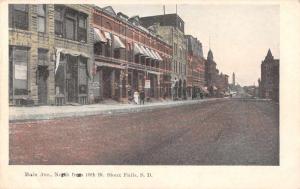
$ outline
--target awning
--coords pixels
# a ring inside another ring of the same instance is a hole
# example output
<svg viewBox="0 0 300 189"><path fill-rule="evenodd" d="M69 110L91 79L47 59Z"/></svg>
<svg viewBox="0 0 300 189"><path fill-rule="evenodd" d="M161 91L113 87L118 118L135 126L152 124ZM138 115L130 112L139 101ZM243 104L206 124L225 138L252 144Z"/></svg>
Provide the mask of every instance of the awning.
<svg viewBox="0 0 300 189"><path fill-rule="evenodd" d="M140 47L143 53L143 55L150 57L150 56L144 46L140 45Z"/></svg>
<svg viewBox="0 0 300 189"><path fill-rule="evenodd" d="M154 59L155 61L156 58L150 50L151 49L145 48L150 56L150 58Z"/></svg>
<svg viewBox="0 0 300 189"><path fill-rule="evenodd" d="M138 44L134 43L134 54L137 55L142 55L143 53L143 52Z"/></svg>
<svg viewBox="0 0 300 189"><path fill-rule="evenodd" d="M162 61L163 60L159 54L160 53L158 53L155 51L154 51L156 54L159 60Z"/></svg>
<svg viewBox="0 0 300 189"><path fill-rule="evenodd" d="M125 67L120 65L107 63L103 62L94 61L96 62L94 63L98 66L111 67L112 68L125 69Z"/></svg>
<svg viewBox="0 0 300 189"><path fill-rule="evenodd" d="M60 63L60 53L65 54L69 54L73 56L82 56L88 58L90 57L85 53L84 52L80 52L68 49L60 48L56 48L56 57L55 72L55 74Z"/></svg>
<svg viewBox="0 0 300 189"><path fill-rule="evenodd" d="M147 70L148 73L157 75L161 75L162 73L161 72L149 71Z"/></svg>
<svg viewBox="0 0 300 189"><path fill-rule="evenodd" d="M102 42L106 43L107 41L107 40L100 30L98 28L94 28L94 43L101 42Z"/></svg>
<svg viewBox="0 0 300 189"><path fill-rule="evenodd" d="M151 51L157 61L158 60L160 59L158 58L157 55L154 50L151 50Z"/></svg>
<svg viewBox="0 0 300 189"><path fill-rule="evenodd" d="M123 42L122 42L118 36L114 35L113 36L113 40L114 38L113 42L113 46L115 49L120 48L125 48L125 46Z"/></svg>
<svg viewBox="0 0 300 189"><path fill-rule="evenodd" d="M209 94L209 92L206 87L201 87L201 89L204 93Z"/></svg>
<svg viewBox="0 0 300 189"><path fill-rule="evenodd" d="M111 41L111 34L110 33L105 31L104 34L106 39Z"/></svg>

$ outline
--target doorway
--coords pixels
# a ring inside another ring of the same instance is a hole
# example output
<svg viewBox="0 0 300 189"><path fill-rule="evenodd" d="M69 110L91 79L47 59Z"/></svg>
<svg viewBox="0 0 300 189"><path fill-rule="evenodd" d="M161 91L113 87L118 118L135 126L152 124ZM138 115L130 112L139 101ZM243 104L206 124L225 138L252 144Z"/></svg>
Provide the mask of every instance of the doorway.
<svg viewBox="0 0 300 189"><path fill-rule="evenodd" d="M66 73L66 86L67 98L67 102L77 102L78 87L78 66L77 57L69 56L68 57Z"/></svg>
<svg viewBox="0 0 300 189"><path fill-rule="evenodd" d="M43 66L39 65L38 68L37 73L37 77L38 95L38 102L40 105L44 105L47 104L47 92L48 94L47 85L47 80L49 75L48 66Z"/></svg>

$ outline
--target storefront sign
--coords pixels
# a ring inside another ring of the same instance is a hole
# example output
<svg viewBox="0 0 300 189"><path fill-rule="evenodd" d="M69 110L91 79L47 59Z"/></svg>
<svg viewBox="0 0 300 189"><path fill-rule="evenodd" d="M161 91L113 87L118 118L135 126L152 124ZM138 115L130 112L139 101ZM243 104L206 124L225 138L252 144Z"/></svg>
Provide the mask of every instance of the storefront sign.
<svg viewBox="0 0 300 189"><path fill-rule="evenodd" d="M145 88L150 88L150 80L145 80Z"/></svg>
<svg viewBox="0 0 300 189"><path fill-rule="evenodd" d="M91 85L92 88L100 88L100 83L98 82L92 82Z"/></svg>
<svg viewBox="0 0 300 189"><path fill-rule="evenodd" d="M15 64L15 79L23 80L27 80L27 66L21 65L19 65Z"/></svg>

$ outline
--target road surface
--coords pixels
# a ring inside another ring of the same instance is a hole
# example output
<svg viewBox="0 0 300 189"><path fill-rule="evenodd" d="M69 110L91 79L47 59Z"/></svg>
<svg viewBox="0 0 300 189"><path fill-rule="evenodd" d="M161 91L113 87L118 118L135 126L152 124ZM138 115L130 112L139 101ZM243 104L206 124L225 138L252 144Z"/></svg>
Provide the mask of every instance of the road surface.
<svg viewBox="0 0 300 189"><path fill-rule="evenodd" d="M234 99L225 99L221 101L214 101L176 107L155 109L140 112L109 115L88 116L84 117L16 123L10 123L9 153L10 159L10 164L38 164L65 165L69 164L100 165L279 165L279 105L269 101Z"/></svg>

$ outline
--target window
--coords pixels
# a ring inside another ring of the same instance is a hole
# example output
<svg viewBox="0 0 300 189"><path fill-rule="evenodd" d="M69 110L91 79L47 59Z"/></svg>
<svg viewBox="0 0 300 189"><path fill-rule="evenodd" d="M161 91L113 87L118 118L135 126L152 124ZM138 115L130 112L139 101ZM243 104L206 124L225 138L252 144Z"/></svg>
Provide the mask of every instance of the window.
<svg viewBox="0 0 300 189"><path fill-rule="evenodd" d="M47 65L48 61L48 50L44 49L38 49L38 65Z"/></svg>
<svg viewBox="0 0 300 189"><path fill-rule="evenodd" d="M85 16L81 15L79 16L78 17L78 41L82 41L86 42L87 40L87 21Z"/></svg>
<svg viewBox="0 0 300 189"><path fill-rule="evenodd" d="M37 17L38 19L37 21L38 25L37 23L38 32L43 32L43 34L46 30L46 5L40 4L38 5L37 6L37 13L38 17Z"/></svg>
<svg viewBox="0 0 300 189"><path fill-rule="evenodd" d="M121 55L121 52L119 47L118 49L114 49L114 58L119 59L120 59Z"/></svg>
<svg viewBox="0 0 300 189"><path fill-rule="evenodd" d="M68 39L75 40L75 20L67 18L66 21L66 38Z"/></svg>
<svg viewBox="0 0 300 189"><path fill-rule="evenodd" d="M9 27L14 28L25 30L28 30L29 22L28 9L28 5L20 4L16 4L12 5L9 5Z"/></svg>
<svg viewBox="0 0 300 189"><path fill-rule="evenodd" d="M10 61L10 94L14 93L16 95L27 95L28 93L28 86L27 84L28 80L27 76L28 58L28 49L23 47L13 47L9 49L10 58L9 63Z"/></svg>
<svg viewBox="0 0 300 189"><path fill-rule="evenodd" d="M58 35L62 36L63 34L63 8L59 7L55 7L55 34Z"/></svg>
<svg viewBox="0 0 300 189"><path fill-rule="evenodd" d="M68 38L66 39L74 40L82 42L87 42L87 15L79 12L78 11L60 6L55 6L55 34L61 37Z"/></svg>
<svg viewBox="0 0 300 189"><path fill-rule="evenodd" d="M78 77L79 81L79 94L87 94L87 84L88 80L87 75L87 59L82 57L80 57L79 60L79 75L78 73L79 79Z"/></svg>

